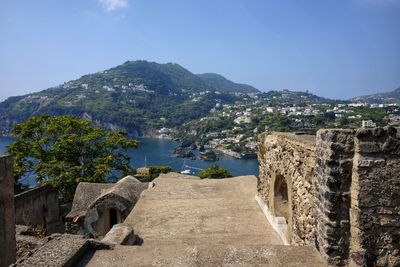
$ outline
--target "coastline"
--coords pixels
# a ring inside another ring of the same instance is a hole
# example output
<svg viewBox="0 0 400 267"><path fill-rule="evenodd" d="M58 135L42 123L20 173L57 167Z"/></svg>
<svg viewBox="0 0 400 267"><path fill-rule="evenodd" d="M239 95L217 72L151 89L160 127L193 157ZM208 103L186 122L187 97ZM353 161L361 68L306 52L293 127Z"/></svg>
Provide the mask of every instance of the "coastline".
<svg viewBox="0 0 400 267"><path fill-rule="evenodd" d="M242 159L241 154L237 152L231 150L219 148L218 149L217 147L213 149L219 152L227 155L234 158L238 159Z"/></svg>
<svg viewBox="0 0 400 267"><path fill-rule="evenodd" d="M138 167L144 166L145 162L149 165L166 165L171 166L173 170L181 170L185 160L184 158L178 158L173 155L172 152L180 143L176 141L167 139L151 138L142 137L138 148L128 150L128 155L131 159L131 166ZM240 160L234 157L229 156L221 152L218 156L219 160L215 163L219 166L227 168L234 176L247 175L252 175L259 176L258 162L256 159L252 160ZM198 159L186 162L192 167L204 169L208 167L212 162L205 161ZM5 152L6 146L12 142L13 138L0 138L0 154ZM198 150L194 152L198 156Z"/></svg>

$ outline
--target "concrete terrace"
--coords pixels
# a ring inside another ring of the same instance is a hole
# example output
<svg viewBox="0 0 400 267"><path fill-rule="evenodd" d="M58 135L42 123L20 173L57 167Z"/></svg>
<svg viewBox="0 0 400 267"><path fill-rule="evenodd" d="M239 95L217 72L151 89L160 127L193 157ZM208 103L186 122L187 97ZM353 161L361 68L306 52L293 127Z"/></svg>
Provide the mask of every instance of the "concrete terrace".
<svg viewBox="0 0 400 267"><path fill-rule="evenodd" d="M86 256L80 264L90 266L223 266L325 266L324 262L314 248L308 247L283 246L282 241L269 224L254 198L256 194L256 176L244 176L227 179L217 180L207 179L201 180L196 177L170 173L161 176L154 180L154 187L145 190L125 222L133 227L135 233L140 239L140 245L130 246L117 246L112 250L98 250Z"/></svg>

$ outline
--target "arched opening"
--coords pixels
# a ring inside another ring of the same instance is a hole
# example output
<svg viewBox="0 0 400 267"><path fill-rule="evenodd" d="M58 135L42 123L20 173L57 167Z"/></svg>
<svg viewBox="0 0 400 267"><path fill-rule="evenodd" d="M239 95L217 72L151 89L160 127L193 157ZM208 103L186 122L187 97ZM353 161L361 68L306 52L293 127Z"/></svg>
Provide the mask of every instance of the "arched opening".
<svg viewBox="0 0 400 267"><path fill-rule="evenodd" d="M111 229L114 225L118 223L118 218L117 211L114 209L112 207L109 211L109 228Z"/></svg>
<svg viewBox="0 0 400 267"><path fill-rule="evenodd" d="M285 217L287 224L289 220L289 215L290 213L289 208L288 187L286 179L282 175L278 174L276 174L276 176L274 184L274 206L275 216L278 217Z"/></svg>

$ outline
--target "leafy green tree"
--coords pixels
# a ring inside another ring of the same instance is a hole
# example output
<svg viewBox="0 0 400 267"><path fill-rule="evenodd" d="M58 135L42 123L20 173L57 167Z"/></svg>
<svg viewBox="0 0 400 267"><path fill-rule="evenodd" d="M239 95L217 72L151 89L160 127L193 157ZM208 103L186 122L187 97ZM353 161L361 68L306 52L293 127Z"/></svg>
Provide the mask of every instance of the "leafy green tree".
<svg viewBox="0 0 400 267"><path fill-rule="evenodd" d="M162 173L168 173L172 171L171 167L169 166L162 166L153 165L149 166L144 166L150 169L149 170L150 178L153 179L159 176L161 172Z"/></svg>
<svg viewBox="0 0 400 267"><path fill-rule="evenodd" d="M206 178L225 178L232 177L232 176L229 171L225 168L224 167L220 167L216 164L210 164L207 168L198 173L197 176L203 179Z"/></svg>
<svg viewBox="0 0 400 267"><path fill-rule="evenodd" d="M90 121L82 120L72 115L58 116L41 115L41 116L32 117L23 123L16 125L12 132L17 138L7 149L13 158L14 172L17 181L25 175L34 174L39 184L51 184L61 192L66 200L72 200L78 182L104 182L115 179L122 174L127 174L131 172L130 159L125 149L138 147L138 142L127 138L125 131L108 131L100 128L94 127Z"/></svg>

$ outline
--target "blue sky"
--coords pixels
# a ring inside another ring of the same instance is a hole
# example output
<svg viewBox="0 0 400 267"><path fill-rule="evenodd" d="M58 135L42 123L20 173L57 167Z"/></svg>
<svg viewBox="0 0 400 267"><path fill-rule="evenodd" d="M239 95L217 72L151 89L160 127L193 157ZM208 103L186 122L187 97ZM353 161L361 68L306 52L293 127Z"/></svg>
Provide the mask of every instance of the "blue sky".
<svg viewBox="0 0 400 267"><path fill-rule="evenodd" d="M225 0L69 0L38 0L34 1L10 0L0 0L0 101L10 96L18 95L41 90L87 74L113 67L128 60L143 59L160 63L175 62L195 73L216 72L236 82L248 83L264 91L285 89L306 90L322 96L342 99L359 95L392 90L400 86L400 0Z"/></svg>

